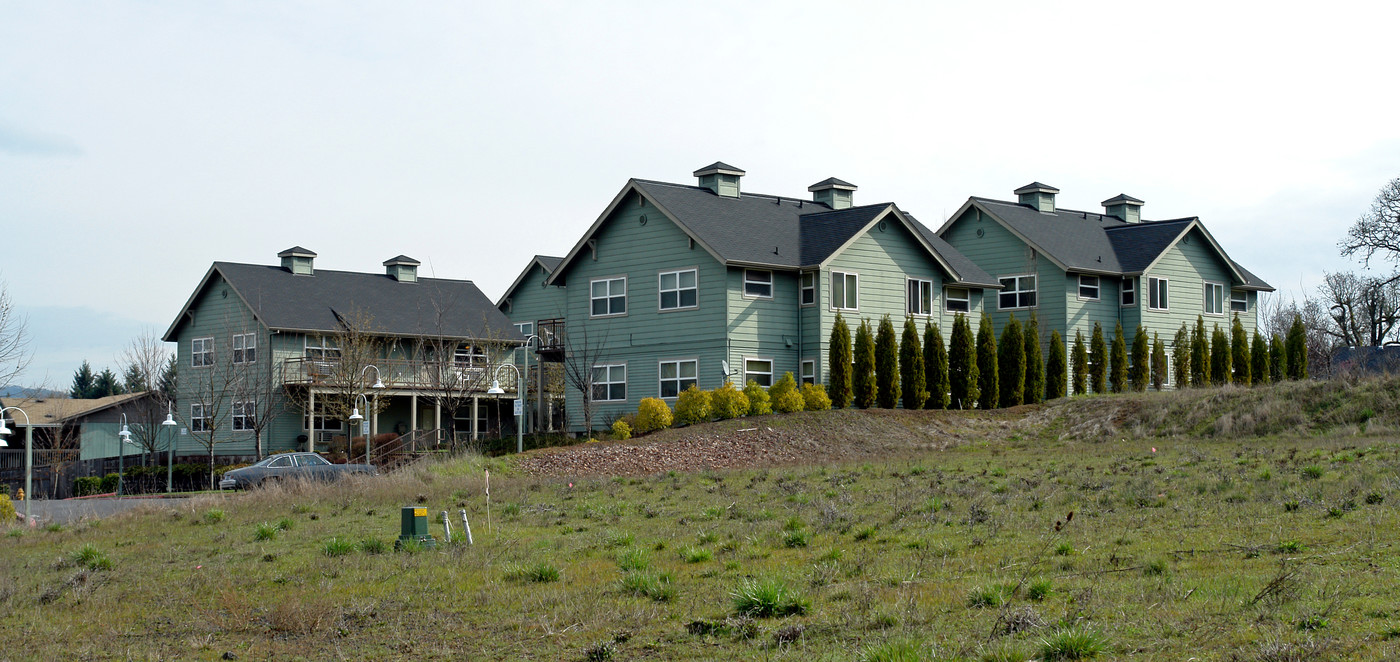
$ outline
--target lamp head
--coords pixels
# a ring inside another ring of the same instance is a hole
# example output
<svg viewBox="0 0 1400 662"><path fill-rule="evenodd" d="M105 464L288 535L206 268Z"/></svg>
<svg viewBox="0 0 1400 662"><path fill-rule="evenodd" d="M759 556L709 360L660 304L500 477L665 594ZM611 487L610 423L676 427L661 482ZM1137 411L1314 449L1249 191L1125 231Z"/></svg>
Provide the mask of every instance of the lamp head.
<svg viewBox="0 0 1400 662"><path fill-rule="evenodd" d="M353 421L358 421L363 420L364 417L358 412L358 407L352 408L352 413L348 420Z"/></svg>
<svg viewBox="0 0 1400 662"><path fill-rule="evenodd" d="M379 389L381 390L386 388L385 384L383 383L381 379L377 376L375 383L370 387L373 389Z"/></svg>
<svg viewBox="0 0 1400 662"><path fill-rule="evenodd" d="M504 393L499 384L499 380L493 380L491 386L486 393L493 395L499 395Z"/></svg>
<svg viewBox="0 0 1400 662"><path fill-rule="evenodd" d="M177 425L176 421L173 418L173 414L169 413L168 412L166 420L160 424L163 426L168 427L172 427Z"/></svg>
<svg viewBox="0 0 1400 662"><path fill-rule="evenodd" d="M3 417L0 417L0 442L3 442L3 437L7 435L11 434L12 431L7 427L4 421Z"/></svg>

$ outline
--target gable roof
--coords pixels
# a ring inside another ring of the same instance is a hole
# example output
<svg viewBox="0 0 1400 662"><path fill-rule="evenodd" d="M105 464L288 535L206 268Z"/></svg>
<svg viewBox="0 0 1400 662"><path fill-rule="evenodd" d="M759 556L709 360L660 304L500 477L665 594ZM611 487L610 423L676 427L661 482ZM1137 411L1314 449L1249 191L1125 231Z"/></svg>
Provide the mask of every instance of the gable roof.
<svg viewBox="0 0 1400 662"><path fill-rule="evenodd" d="M1011 232L1065 271L1111 275L1138 275L1149 269L1173 246L1193 230L1199 230L1237 279L1241 288L1272 291L1272 287L1240 266L1229 257L1196 217L1131 223L1107 214L1058 208L1052 212L1042 212L1028 205L973 196L938 231L939 237L970 208L976 208L998 221Z"/></svg>
<svg viewBox="0 0 1400 662"><path fill-rule="evenodd" d="M719 262L728 265L790 269L813 268L825 263L875 222L891 214L906 226L957 283L997 286L996 281L948 245L889 202L837 210L818 202L754 193L743 193L738 197L719 196L708 188L632 178L549 277L550 284L559 279L618 205L632 190L643 196Z"/></svg>
<svg viewBox="0 0 1400 662"><path fill-rule="evenodd" d="M499 308L508 300L534 267L538 265L544 272L546 276L550 275L563 259L562 257L535 255L513 282L496 302L496 307Z"/></svg>
<svg viewBox="0 0 1400 662"><path fill-rule="evenodd" d="M34 427L51 427L61 425L66 422L146 397L153 397L155 392L138 392L92 399L54 398L17 398L0 401L0 405L7 407L15 406L24 411L23 415L8 414L7 419L24 428L24 414L28 416Z"/></svg>
<svg viewBox="0 0 1400 662"><path fill-rule="evenodd" d="M281 331L333 333L341 330L341 319L347 315L363 313L370 316L373 334L404 337L445 334L450 337L524 341L513 325L471 281L421 278L414 282L401 282L385 274L316 270L315 275L296 275L278 266L214 262L162 339L174 342L179 327L188 319L192 306L213 281L215 274L224 279L259 322L271 330Z"/></svg>

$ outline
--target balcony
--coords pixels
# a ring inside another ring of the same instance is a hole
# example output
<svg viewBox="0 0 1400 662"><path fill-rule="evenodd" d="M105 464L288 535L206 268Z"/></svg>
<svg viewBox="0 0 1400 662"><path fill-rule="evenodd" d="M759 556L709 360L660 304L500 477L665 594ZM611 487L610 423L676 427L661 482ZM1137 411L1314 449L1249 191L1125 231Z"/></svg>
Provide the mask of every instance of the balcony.
<svg viewBox="0 0 1400 662"><path fill-rule="evenodd" d="M562 362L565 354L565 321L561 319L549 319L547 320L539 320L536 327L539 340L538 354L543 362Z"/></svg>
<svg viewBox="0 0 1400 662"><path fill-rule="evenodd" d="M395 359L377 359L372 363L380 370L380 377L389 390L430 391L449 391L483 393L491 386L491 372L496 366L473 365L454 362L443 363ZM322 359L306 357L296 357L282 361L282 383L315 386L333 386L345 378L340 362L334 359ZM500 388L512 394L517 389L512 374L507 370ZM356 376L363 368L363 364L349 373Z"/></svg>

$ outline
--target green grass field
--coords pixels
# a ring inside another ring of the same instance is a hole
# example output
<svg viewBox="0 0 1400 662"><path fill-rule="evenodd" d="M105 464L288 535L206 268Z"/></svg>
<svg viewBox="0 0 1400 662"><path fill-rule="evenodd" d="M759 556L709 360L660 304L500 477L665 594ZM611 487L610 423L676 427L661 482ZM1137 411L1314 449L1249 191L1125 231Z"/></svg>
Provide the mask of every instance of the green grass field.
<svg viewBox="0 0 1400 662"><path fill-rule="evenodd" d="M611 478L534 478L513 469L512 459L458 458L375 480L324 486L295 485L245 494L197 497L180 511L152 509L56 531L12 529L0 538L0 657L19 659L218 659L229 651L241 659L580 659L969 660L1096 659L1183 660L1379 660L1400 658L1399 445L1376 413L1309 433L1237 438L1218 426L1252 412L1231 401L1197 426L1169 414L1184 401L1165 394L1070 401L1006 415L1017 423L941 451L910 451L893 459L845 464ZM468 511L476 543L394 552L400 506L426 506L441 538L440 511L447 510L460 535L459 508ZM1076 435L1094 400L1126 402L1112 425ZM482 477L486 467L492 474L490 527ZM1323 409L1300 399L1295 405L1316 421ZM1218 395L1198 395L1194 412ZM977 414L927 414L940 420Z"/></svg>

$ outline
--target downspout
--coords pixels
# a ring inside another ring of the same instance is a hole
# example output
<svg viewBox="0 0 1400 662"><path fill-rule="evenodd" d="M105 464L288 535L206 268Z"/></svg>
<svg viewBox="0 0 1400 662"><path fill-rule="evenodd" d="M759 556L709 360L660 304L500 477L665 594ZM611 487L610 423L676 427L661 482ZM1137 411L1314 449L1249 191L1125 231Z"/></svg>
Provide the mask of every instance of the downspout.
<svg viewBox="0 0 1400 662"><path fill-rule="evenodd" d="M805 350L803 328L803 319L805 311L802 302L802 285L803 271L799 268L798 275L799 296L797 298L798 303L797 310L797 345L798 381L800 390L803 377L802 371L805 354ZM815 364L814 366L814 382L815 380Z"/></svg>

